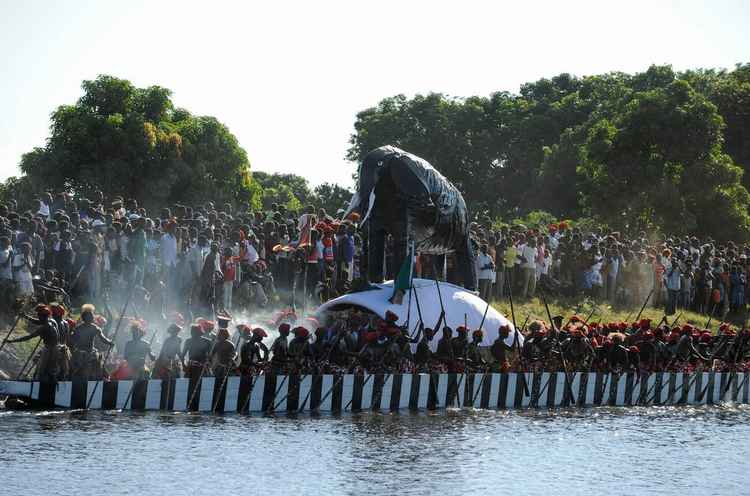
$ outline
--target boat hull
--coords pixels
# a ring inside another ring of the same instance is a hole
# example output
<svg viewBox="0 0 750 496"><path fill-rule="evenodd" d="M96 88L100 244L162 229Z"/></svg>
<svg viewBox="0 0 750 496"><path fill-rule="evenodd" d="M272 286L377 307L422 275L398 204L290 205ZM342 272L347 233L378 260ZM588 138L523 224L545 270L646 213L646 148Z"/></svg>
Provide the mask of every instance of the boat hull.
<svg viewBox="0 0 750 496"><path fill-rule="evenodd" d="M285 376L264 375L249 377L231 376L224 382L212 377L204 377L200 382L188 379L133 381L91 381L79 380L48 383L17 381L0 381L0 394L26 399L35 407L71 409L119 410L143 410L257 413L297 413L362 411L437 410L451 408L510 409L610 406L715 404L728 401L750 403L750 373L713 372L693 373L656 373L639 376L635 374L571 373L567 382L564 373L538 373L436 374L405 374Z"/></svg>

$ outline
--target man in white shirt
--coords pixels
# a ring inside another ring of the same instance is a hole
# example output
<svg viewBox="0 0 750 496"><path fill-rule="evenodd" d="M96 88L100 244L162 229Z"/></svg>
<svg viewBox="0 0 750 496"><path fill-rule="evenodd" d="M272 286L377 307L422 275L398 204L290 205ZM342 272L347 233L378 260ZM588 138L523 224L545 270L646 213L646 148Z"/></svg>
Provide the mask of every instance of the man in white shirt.
<svg viewBox="0 0 750 496"><path fill-rule="evenodd" d="M524 298L533 297L536 285L536 262L537 254L536 241L533 236L529 236L528 242L519 249L519 256L521 260L522 282L522 289L521 296Z"/></svg>
<svg viewBox="0 0 750 496"><path fill-rule="evenodd" d="M488 252L488 246L484 244L480 246L480 251L476 259L480 293L480 297L486 301L489 301L492 285L495 275L495 266L494 261Z"/></svg>

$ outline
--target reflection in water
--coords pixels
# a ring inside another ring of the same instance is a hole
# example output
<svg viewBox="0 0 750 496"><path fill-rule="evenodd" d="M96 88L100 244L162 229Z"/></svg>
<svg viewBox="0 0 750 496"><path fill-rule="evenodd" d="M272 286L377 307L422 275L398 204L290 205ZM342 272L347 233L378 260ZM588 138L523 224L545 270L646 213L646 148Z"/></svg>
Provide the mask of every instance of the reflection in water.
<svg viewBox="0 0 750 496"><path fill-rule="evenodd" d="M718 407L653 407L578 409L554 411L451 411L432 414L354 414L341 416L259 417L153 413L81 412L0 413L0 486L5 494L94 494L111 495L143 493L206 494L433 494L594 494L746 494L745 474L750 466L746 441L750 436L750 407L729 405Z"/></svg>

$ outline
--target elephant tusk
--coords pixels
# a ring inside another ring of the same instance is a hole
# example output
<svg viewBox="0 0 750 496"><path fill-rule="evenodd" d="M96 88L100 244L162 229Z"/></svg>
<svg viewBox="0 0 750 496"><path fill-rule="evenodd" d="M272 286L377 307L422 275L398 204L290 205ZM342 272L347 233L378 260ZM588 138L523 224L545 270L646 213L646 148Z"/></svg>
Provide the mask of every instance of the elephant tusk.
<svg viewBox="0 0 750 496"><path fill-rule="evenodd" d="M372 211L372 208L374 204L375 200L375 193L374 189L373 189L370 194L369 199L367 210L360 224L364 224Z"/></svg>

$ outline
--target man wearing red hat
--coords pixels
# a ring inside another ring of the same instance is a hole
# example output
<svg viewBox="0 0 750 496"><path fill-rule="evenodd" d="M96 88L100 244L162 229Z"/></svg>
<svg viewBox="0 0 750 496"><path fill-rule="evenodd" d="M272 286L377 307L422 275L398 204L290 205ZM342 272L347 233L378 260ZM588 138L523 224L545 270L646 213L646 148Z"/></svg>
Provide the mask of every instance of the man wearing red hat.
<svg viewBox="0 0 750 496"><path fill-rule="evenodd" d="M582 329L577 325L570 331L570 337L561 344L562 349L568 363L572 370L581 371L588 371L594 357L594 350L588 338L583 333Z"/></svg>
<svg viewBox="0 0 750 496"><path fill-rule="evenodd" d="M311 357L310 347L308 339L309 337L309 332L305 327L297 326L292 330L293 338L288 347L288 352L289 360L294 369L292 372L297 373L306 367L308 361Z"/></svg>
<svg viewBox="0 0 750 496"><path fill-rule="evenodd" d="M443 330L441 339L437 342L437 349L434 357L444 365L450 371L454 371L455 365L454 349L452 345L452 329L446 325Z"/></svg>
<svg viewBox="0 0 750 496"><path fill-rule="evenodd" d="M482 329L476 329L472 334L472 340L467 346L467 367L469 365L478 371L485 371L487 364L480 352L480 348L484 335Z"/></svg>
<svg viewBox="0 0 750 496"><path fill-rule="evenodd" d="M51 313L47 305L39 304L35 309L37 316L36 318L25 316L29 321L37 325L35 330L23 337L12 339L8 339L6 343L16 343L30 340L37 337L41 338L44 345L37 370L36 374L36 378L41 381L48 382L54 382L63 378L62 373L66 372L60 368L60 355L58 330L54 321L50 319Z"/></svg>
<svg viewBox="0 0 750 496"><path fill-rule="evenodd" d="M269 350L262 341L267 335L266 331L259 327L255 328L251 330L247 325L242 324L236 327L241 333L242 337L246 342L240 347L240 371L242 375L249 375L257 372L257 369L268 360Z"/></svg>
<svg viewBox="0 0 750 496"><path fill-rule="evenodd" d="M510 369L510 363L508 357L513 348L513 346L506 344L505 339L510 335L510 327L505 325L500 327L497 337L491 346L490 351L494 360L493 366L493 370L501 372L508 372Z"/></svg>

